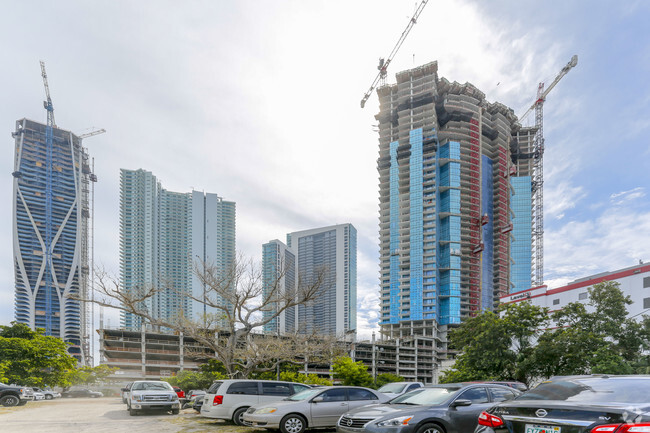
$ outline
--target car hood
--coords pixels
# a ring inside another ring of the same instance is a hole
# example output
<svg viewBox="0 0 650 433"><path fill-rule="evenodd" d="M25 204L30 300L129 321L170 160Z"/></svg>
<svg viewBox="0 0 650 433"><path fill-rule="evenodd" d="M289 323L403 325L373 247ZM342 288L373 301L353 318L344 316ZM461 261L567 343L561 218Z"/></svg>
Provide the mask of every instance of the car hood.
<svg viewBox="0 0 650 433"><path fill-rule="evenodd" d="M139 394L158 395L176 395L176 392L169 390L132 390L131 393L134 394ZM92 392L95 393L97 392Z"/></svg>
<svg viewBox="0 0 650 433"><path fill-rule="evenodd" d="M411 413L423 410L428 410L438 407L436 406L427 406L403 404L375 404L358 408L346 413L344 416L364 418L376 418L396 414L402 412L407 412Z"/></svg>

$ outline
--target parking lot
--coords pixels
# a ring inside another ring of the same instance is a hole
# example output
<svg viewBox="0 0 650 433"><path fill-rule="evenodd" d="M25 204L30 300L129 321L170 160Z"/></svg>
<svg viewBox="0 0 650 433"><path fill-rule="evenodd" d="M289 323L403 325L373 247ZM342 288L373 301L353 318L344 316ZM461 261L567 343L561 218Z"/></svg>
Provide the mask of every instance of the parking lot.
<svg viewBox="0 0 650 433"><path fill-rule="evenodd" d="M21 407L0 408L0 431L27 433L36 432L61 433L65 432L86 433L124 432L135 433L155 432L160 433L197 433L202 432L235 433L261 433L266 431L242 427L203 418L190 409L184 410L178 415L171 415L167 413L153 412L131 417L119 398L73 398L31 402Z"/></svg>

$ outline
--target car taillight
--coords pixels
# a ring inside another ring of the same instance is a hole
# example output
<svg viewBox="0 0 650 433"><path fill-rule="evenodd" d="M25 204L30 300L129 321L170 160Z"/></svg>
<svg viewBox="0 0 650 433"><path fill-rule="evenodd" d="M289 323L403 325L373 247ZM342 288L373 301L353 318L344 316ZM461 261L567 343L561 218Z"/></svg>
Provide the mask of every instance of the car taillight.
<svg viewBox="0 0 650 433"><path fill-rule="evenodd" d="M490 414L484 411L479 415L478 420L478 424L480 425L492 427L500 427L504 425L504 421L500 418L496 416Z"/></svg>
<svg viewBox="0 0 650 433"><path fill-rule="evenodd" d="M609 432L614 433L643 433L650 432L650 423L642 423L640 424L613 424L597 426L591 430L591 433L605 433Z"/></svg>
<svg viewBox="0 0 650 433"><path fill-rule="evenodd" d="M213 406L217 405L221 405L223 402L223 396L221 395L215 395L214 399L213 400Z"/></svg>

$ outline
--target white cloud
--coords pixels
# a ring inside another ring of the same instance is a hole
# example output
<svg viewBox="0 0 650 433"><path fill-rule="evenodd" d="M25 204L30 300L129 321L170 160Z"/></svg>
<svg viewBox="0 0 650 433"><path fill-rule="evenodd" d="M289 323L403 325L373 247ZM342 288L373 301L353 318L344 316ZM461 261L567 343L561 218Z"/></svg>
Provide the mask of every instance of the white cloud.
<svg viewBox="0 0 650 433"><path fill-rule="evenodd" d="M568 181L563 181L549 188L545 188L544 195L544 212L546 217L559 220L563 218L567 210L575 208L576 206L586 195L582 186L574 186Z"/></svg>
<svg viewBox="0 0 650 433"><path fill-rule="evenodd" d="M634 189L611 194L610 197L611 202L615 205L621 205L634 200L645 197L645 187L636 187Z"/></svg>
<svg viewBox="0 0 650 433"><path fill-rule="evenodd" d="M610 207L592 220L573 221L556 230L546 229L545 234L545 265L547 282L568 281L607 271L612 271L636 264L639 259L648 260L650 253L650 212L646 210L636 212L628 208Z"/></svg>

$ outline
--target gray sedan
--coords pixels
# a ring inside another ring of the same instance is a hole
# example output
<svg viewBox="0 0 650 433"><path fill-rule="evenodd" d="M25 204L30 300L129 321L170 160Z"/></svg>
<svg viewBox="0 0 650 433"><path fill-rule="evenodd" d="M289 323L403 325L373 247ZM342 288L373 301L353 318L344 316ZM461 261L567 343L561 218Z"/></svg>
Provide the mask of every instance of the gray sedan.
<svg viewBox="0 0 650 433"><path fill-rule="evenodd" d="M249 426L270 429L279 429L284 433L301 433L310 428L319 428L334 427L342 414L356 408L371 404L383 403L389 400L388 396L368 388L341 386L334 387L321 387L302 391L283 400L268 404L250 407L243 416L244 423Z"/></svg>
<svg viewBox="0 0 650 433"><path fill-rule="evenodd" d="M419 389L395 398L386 404L377 404L350 411L342 415L337 424L337 433L358 433L363 432L382 433L472 433L478 424L478 418L481 413L499 402L513 399L521 393L515 389L500 385L484 384L459 384L434 385Z"/></svg>

